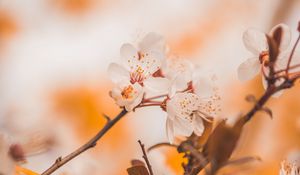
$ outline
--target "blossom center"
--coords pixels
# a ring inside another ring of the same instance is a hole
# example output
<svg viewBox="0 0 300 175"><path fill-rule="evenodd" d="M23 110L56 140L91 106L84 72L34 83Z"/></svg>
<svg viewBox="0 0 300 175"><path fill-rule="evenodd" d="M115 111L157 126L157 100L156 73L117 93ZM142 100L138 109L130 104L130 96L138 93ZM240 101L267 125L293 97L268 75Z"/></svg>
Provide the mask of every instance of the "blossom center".
<svg viewBox="0 0 300 175"><path fill-rule="evenodd" d="M269 52L267 51L262 51L259 56L259 59L260 63L264 65L264 66L268 66L267 65L269 62Z"/></svg>
<svg viewBox="0 0 300 175"><path fill-rule="evenodd" d="M130 74L130 82L133 84L137 82L138 83L142 85L143 85L143 81L145 77L144 78L144 74L145 70L142 68L140 67L142 66L138 66L136 70Z"/></svg>
<svg viewBox="0 0 300 175"><path fill-rule="evenodd" d="M121 93L122 97L125 99L129 99L133 98L133 96L136 92L132 86L130 85L129 85L123 89Z"/></svg>

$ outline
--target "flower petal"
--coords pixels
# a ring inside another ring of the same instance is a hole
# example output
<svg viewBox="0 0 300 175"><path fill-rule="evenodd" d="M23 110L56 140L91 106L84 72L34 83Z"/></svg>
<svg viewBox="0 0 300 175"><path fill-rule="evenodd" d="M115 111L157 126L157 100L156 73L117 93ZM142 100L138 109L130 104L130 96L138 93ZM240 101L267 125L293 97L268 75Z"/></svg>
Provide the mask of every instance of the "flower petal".
<svg viewBox="0 0 300 175"><path fill-rule="evenodd" d="M258 58L249 58L238 67L238 79L241 81L246 81L251 79L256 75L259 73L260 69L260 63Z"/></svg>
<svg viewBox="0 0 300 175"><path fill-rule="evenodd" d="M138 64L144 71L143 73L146 77L151 75L160 69L162 65L162 61L164 58L164 54L162 52L154 51L146 51L148 52L143 52L141 53L145 56L144 57L140 59Z"/></svg>
<svg viewBox="0 0 300 175"><path fill-rule="evenodd" d="M273 27L270 32L270 33L268 34L273 35L274 31L279 27L283 28L282 29L282 32L281 43L279 48L281 51L287 49L291 41L291 32L289 27L285 24L281 23L282 24L279 24Z"/></svg>
<svg viewBox="0 0 300 175"><path fill-rule="evenodd" d="M258 56L262 51L267 51L268 49L268 47L266 37L264 33L259 31L255 29L249 29L245 31L243 35L243 41L246 48L254 54Z"/></svg>
<svg viewBox="0 0 300 175"><path fill-rule="evenodd" d="M174 132L173 121L167 117L166 124L166 131L167 137L170 143L172 144L174 140Z"/></svg>
<svg viewBox="0 0 300 175"><path fill-rule="evenodd" d="M190 136L192 134L193 130L193 128L192 121L186 120L187 119L182 119L179 117L175 117L173 121L173 125L176 135L186 136Z"/></svg>
<svg viewBox="0 0 300 175"><path fill-rule="evenodd" d="M118 83L124 81L130 80L130 76L128 71L122 66L118 64L114 63L111 63L108 68L108 74L110 78L114 83Z"/></svg>
<svg viewBox="0 0 300 175"><path fill-rule="evenodd" d="M134 66L137 64L138 60L138 52L134 46L128 43L125 44L123 44L120 49L120 54L122 58L123 65L128 69L126 70L131 70L137 67Z"/></svg>
<svg viewBox="0 0 300 175"><path fill-rule="evenodd" d="M139 44L139 47L140 51L145 52L151 50L161 51L164 52L165 48L165 44L164 40L162 36L156 33L150 32L152 33L148 33Z"/></svg>
<svg viewBox="0 0 300 175"><path fill-rule="evenodd" d="M195 80L193 80L195 93L201 98L209 97L213 95L214 93L214 87L212 81L210 79L203 77L199 77Z"/></svg>
<svg viewBox="0 0 300 175"><path fill-rule="evenodd" d="M193 118L193 125L194 131L196 135L201 136L203 133L205 128L203 122L202 118L199 116L195 115Z"/></svg>
<svg viewBox="0 0 300 175"><path fill-rule="evenodd" d="M147 79L144 82L145 87L152 91L156 92L160 92L163 93L167 92L170 87L171 83L168 79L159 77L151 77Z"/></svg>

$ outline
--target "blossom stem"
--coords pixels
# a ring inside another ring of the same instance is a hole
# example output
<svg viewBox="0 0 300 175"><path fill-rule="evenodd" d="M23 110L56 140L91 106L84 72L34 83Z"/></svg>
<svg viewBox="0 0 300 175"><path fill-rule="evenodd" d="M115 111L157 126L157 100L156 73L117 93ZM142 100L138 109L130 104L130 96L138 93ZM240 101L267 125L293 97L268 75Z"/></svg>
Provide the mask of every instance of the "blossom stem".
<svg viewBox="0 0 300 175"><path fill-rule="evenodd" d="M300 66L300 64L295 64L297 65L293 65L289 67L289 70L296 69L294 68L299 68ZM275 74L279 74L286 71L286 69L281 69L279 70L273 73Z"/></svg>
<svg viewBox="0 0 300 175"><path fill-rule="evenodd" d="M94 147L101 138L122 118L128 113L124 108L115 118L107 122L106 124L96 135L83 145L68 155L64 157L60 157L56 159L55 163L49 168L40 175L49 175L51 174L64 165L73 159L78 156L82 153Z"/></svg>
<svg viewBox="0 0 300 175"><path fill-rule="evenodd" d="M162 104L160 103L152 103L150 104L141 104L135 108L147 107L152 106L159 106Z"/></svg>
<svg viewBox="0 0 300 175"><path fill-rule="evenodd" d="M167 94L162 94L164 95L160 95L152 97L145 99L143 100L151 100L159 98L167 97L169 95Z"/></svg>
<svg viewBox="0 0 300 175"><path fill-rule="evenodd" d="M300 40L300 33L296 41L290 54L289 57L286 69L286 73L288 74L288 70L289 72L291 62L296 48Z"/></svg>

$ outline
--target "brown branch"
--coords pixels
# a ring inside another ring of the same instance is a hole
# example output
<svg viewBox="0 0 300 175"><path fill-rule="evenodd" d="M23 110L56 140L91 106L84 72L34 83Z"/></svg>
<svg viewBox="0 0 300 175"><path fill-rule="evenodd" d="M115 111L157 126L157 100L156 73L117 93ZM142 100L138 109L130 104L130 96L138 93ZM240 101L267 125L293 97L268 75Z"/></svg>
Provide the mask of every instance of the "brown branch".
<svg viewBox="0 0 300 175"><path fill-rule="evenodd" d="M97 143L102 137L104 135L122 118L127 114L127 112L124 108L114 119L108 121L104 127L92 138L86 143L79 148L74 151L68 155L64 157L60 157L56 159L55 163L49 168L40 175L49 175L51 174L64 165L73 159L78 156L82 153L86 151L95 146L96 146Z"/></svg>
<svg viewBox="0 0 300 175"><path fill-rule="evenodd" d="M300 33L297 39L295 44L294 45L290 55L289 56L289 57L286 69L286 73L288 74L288 70L289 72L291 62L296 48L299 42L300 38Z"/></svg>
<svg viewBox="0 0 300 175"><path fill-rule="evenodd" d="M154 145L153 145L147 149L147 152L153 151L152 150L162 146L168 146L176 148L179 146L172 144L171 144L168 142L160 142L162 143L158 143Z"/></svg>
<svg viewBox="0 0 300 175"><path fill-rule="evenodd" d="M142 143L139 139L138 142L139 143L143 153L143 157L145 161L150 174L151 175L153 175L153 171L152 170L151 165L147 156L145 149L144 144L142 144Z"/></svg>

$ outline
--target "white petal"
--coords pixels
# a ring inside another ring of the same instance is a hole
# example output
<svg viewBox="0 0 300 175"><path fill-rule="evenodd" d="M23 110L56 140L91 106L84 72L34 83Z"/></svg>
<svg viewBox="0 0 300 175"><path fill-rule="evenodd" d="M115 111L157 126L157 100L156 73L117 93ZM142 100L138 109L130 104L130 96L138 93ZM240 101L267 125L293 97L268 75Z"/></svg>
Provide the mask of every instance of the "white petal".
<svg viewBox="0 0 300 175"><path fill-rule="evenodd" d="M147 34L139 44L139 48L142 52L143 51L155 50L164 52L165 48L165 45L163 37L160 35L152 32L152 33Z"/></svg>
<svg viewBox="0 0 300 175"><path fill-rule="evenodd" d="M145 77L146 76L150 76L151 75L160 69L162 65L162 61L164 58L164 54L162 52L154 51L150 51L146 52L142 52L143 55L144 53L144 57L139 60L139 63L138 63L141 68L143 68Z"/></svg>
<svg viewBox="0 0 300 175"><path fill-rule="evenodd" d="M173 124L176 135L186 136L190 136L192 134L193 130L193 128L192 121L187 120L183 119L182 119L179 117L175 117L174 121L173 119Z"/></svg>
<svg viewBox="0 0 300 175"><path fill-rule="evenodd" d="M166 124L166 129L167 137L170 143L172 144L174 140L174 132L173 121L167 117Z"/></svg>
<svg viewBox="0 0 300 175"><path fill-rule="evenodd" d="M199 107L200 98L195 94L191 93L176 93L167 103L167 111L168 115L169 113L183 119L188 118L189 118L193 111L197 110Z"/></svg>
<svg viewBox="0 0 300 175"><path fill-rule="evenodd" d="M192 81L196 83L194 84L195 92L200 98L209 97L213 95L214 91L214 87L212 81L210 79L202 77L199 77L195 80Z"/></svg>
<svg viewBox="0 0 300 175"><path fill-rule="evenodd" d="M267 51L268 49L268 47L266 37L264 33L259 31L255 29L249 29L245 31L243 35L243 41L246 48L254 54L258 56L262 51Z"/></svg>
<svg viewBox="0 0 300 175"><path fill-rule="evenodd" d="M204 126L202 118L199 116L195 115L193 118L193 123L194 131L196 135L201 136L203 134L205 126L204 128Z"/></svg>
<svg viewBox="0 0 300 175"><path fill-rule="evenodd" d="M128 71L122 66L115 63L111 63L108 68L108 74L110 78L114 83L118 83L124 81L130 80L130 76Z"/></svg>
<svg viewBox="0 0 300 175"><path fill-rule="evenodd" d="M144 83L145 87L152 91L157 92L166 93L170 87L171 83L168 79L159 77L150 77L144 81Z"/></svg>
<svg viewBox="0 0 300 175"><path fill-rule="evenodd" d="M276 70L285 69L287 66L288 60L291 53L290 51L284 51L282 52L278 55L278 59L276 63L275 68ZM295 65L299 65L300 63L300 53L299 51L295 51L292 59L290 65L291 66ZM296 68L292 69L288 72L292 73L300 71L300 67L298 67Z"/></svg>
<svg viewBox="0 0 300 175"><path fill-rule="evenodd" d="M123 65L129 70L132 70L137 63L138 61L138 52L134 46L128 43L122 45L120 50L120 54L122 58Z"/></svg>
<svg viewBox="0 0 300 175"><path fill-rule="evenodd" d="M282 35L280 47L279 47L281 51L286 49L289 45L291 41L291 32L289 27L285 24L281 23L282 24L279 24L273 27L270 32L270 35L273 35L274 31L279 27L283 28L282 29Z"/></svg>
<svg viewBox="0 0 300 175"><path fill-rule="evenodd" d="M118 84L119 86L112 89L111 95L112 97L120 107L125 107L127 111L131 111L134 108L141 103L143 97L144 91L143 92L143 87L137 83L136 83L132 85L131 83L127 82L123 83ZM122 96L122 92L124 89L125 88L129 87L127 86L132 86L133 90L130 92L128 92L130 97L131 98L125 98Z"/></svg>
<svg viewBox="0 0 300 175"><path fill-rule="evenodd" d="M246 81L251 79L256 75L258 74L260 70L260 66L261 66L258 58L249 58L238 67L238 79L241 81Z"/></svg>

